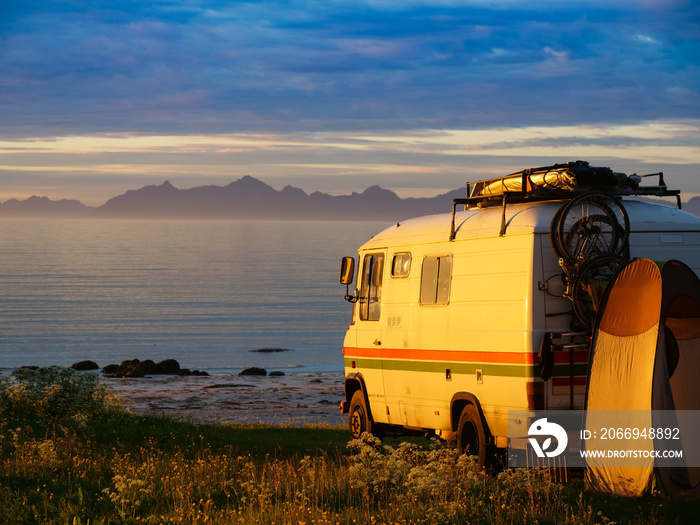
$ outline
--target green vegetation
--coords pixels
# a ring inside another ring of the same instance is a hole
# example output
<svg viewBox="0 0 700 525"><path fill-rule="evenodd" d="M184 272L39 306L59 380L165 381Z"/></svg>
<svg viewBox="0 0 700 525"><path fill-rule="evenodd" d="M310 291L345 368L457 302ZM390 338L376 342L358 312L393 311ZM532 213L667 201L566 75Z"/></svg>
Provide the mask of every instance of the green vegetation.
<svg viewBox="0 0 700 525"><path fill-rule="evenodd" d="M463 523L584 524L603 523L695 523L698 500L686 496L670 498L658 495L632 500L593 493L580 481L562 485L551 481L547 476L521 469L485 476L471 459L438 442L421 441L422 445L393 439L391 447L368 435L351 443L344 428L316 427L299 428L259 425L199 425L168 418L133 416L98 382L96 376L63 369L42 369L34 371L20 370L0 383L0 523L15 524L239 523L244 524Z"/></svg>

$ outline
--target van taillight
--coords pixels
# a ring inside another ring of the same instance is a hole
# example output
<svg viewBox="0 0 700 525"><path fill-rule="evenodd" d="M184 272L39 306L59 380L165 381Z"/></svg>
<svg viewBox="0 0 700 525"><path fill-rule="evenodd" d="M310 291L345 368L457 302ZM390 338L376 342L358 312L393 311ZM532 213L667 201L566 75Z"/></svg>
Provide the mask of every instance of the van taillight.
<svg viewBox="0 0 700 525"><path fill-rule="evenodd" d="M526 385L528 404L528 410L544 410L544 393L545 391L543 382L539 382L529 381Z"/></svg>

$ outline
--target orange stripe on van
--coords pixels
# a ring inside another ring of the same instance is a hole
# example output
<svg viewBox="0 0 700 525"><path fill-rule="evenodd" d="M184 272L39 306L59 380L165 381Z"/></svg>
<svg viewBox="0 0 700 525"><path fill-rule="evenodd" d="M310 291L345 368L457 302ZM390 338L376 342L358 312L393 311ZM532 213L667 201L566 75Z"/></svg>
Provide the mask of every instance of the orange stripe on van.
<svg viewBox="0 0 700 525"><path fill-rule="evenodd" d="M365 348L343 347L343 356L350 357L384 359L397 359L423 361L468 362L476 362L506 364L514 364L531 365L535 363L536 354L521 352L499 352L434 350L371 348Z"/></svg>

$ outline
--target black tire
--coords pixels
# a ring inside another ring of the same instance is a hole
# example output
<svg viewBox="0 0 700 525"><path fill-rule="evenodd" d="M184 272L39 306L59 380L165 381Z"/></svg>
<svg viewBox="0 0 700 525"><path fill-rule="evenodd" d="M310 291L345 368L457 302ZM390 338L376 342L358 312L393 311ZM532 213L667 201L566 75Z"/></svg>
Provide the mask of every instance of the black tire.
<svg viewBox="0 0 700 525"><path fill-rule="evenodd" d="M620 255L627 248L629 232L629 220L626 211L619 200L606 194L597 192L593 192L580 195L570 201L558 215L558 223L552 225L557 230L553 233L556 237L558 245L570 265L597 257L609 255Z"/></svg>
<svg viewBox="0 0 700 525"><path fill-rule="evenodd" d="M602 199L593 196L585 199L576 198L569 202L561 214L556 234L560 245L567 261L571 264L595 257L615 253L618 245L619 232L616 226L616 218L612 211Z"/></svg>
<svg viewBox="0 0 700 525"><path fill-rule="evenodd" d="M611 255L617 251L619 237L614 220L610 215L592 215L580 219L570 227L563 242L566 252L570 255L569 259L578 262L602 256Z"/></svg>
<svg viewBox="0 0 700 525"><path fill-rule="evenodd" d="M629 259L629 244L630 224L628 214L620 199L606 194L606 204L608 205L616 219L616 224L618 228L618 245L616 253L614 255Z"/></svg>
<svg viewBox="0 0 700 525"><path fill-rule="evenodd" d="M559 222L564 209L568 203L568 201L561 206L557 209L554 215L550 224L550 231L549 233L550 243L553 249L557 256L561 259L566 259L566 255L559 241L558 232L559 226Z"/></svg>
<svg viewBox="0 0 700 525"><path fill-rule="evenodd" d="M586 263L576 271L571 284L571 298L575 315L588 327L592 327L603 294L606 288L618 271L628 263L628 259L617 256L606 256L596 258Z"/></svg>
<svg viewBox="0 0 700 525"><path fill-rule="evenodd" d="M349 431L353 439L357 439L365 432L372 433L372 423L369 414L368 408L365 399L364 394L361 390L357 390L353 395L351 400L349 412Z"/></svg>
<svg viewBox="0 0 700 525"><path fill-rule="evenodd" d="M479 411L473 404L468 404L464 408L461 413L458 425L458 435L457 439L459 452L477 457L479 467L483 468L487 466L487 458L486 433L484 429Z"/></svg>

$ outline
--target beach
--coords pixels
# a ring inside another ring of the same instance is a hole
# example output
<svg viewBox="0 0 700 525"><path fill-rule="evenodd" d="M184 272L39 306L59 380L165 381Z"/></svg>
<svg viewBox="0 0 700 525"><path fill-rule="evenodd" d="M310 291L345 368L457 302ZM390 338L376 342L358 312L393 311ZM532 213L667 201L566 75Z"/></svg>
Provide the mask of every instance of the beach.
<svg viewBox="0 0 700 525"><path fill-rule="evenodd" d="M293 426L302 426L316 424L343 425L347 424L347 415L341 415L338 406L343 397L343 373L311 372L307 373L290 373L283 376L244 376L228 373L217 373L207 376L155 376L139 378L114 378L102 376L101 381L123 399L127 408L137 414L154 413L195 422L212 423L268 423Z"/></svg>

